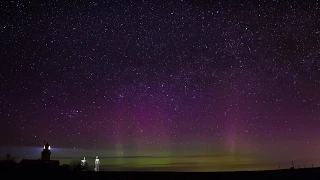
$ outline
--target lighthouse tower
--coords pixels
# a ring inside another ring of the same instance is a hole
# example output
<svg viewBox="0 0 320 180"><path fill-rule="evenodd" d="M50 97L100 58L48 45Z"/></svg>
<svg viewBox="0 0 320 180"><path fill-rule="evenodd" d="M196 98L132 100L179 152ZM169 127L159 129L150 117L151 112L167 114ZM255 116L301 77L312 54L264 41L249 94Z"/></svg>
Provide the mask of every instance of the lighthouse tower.
<svg viewBox="0 0 320 180"><path fill-rule="evenodd" d="M50 145L49 146L48 142L44 141L44 145L43 150L41 154L41 160L44 161L50 161L50 154L51 156Z"/></svg>

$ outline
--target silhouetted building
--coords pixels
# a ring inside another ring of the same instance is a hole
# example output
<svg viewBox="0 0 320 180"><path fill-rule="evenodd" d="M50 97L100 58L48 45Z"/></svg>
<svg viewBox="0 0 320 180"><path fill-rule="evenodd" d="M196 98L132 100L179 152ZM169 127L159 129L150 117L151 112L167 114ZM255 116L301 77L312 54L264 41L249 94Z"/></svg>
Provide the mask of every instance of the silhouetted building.
<svg viewBox="0 0 320 180"><path fill-rule="evenodd" d="M48 142L44 142L43 150L41 154L41 159L36 160L28 159L24 159L20 161L20 168L27 169L47 169L58 168L60 163L59 162L58 160L50 160L51 153L50 148L50 146Z"/></svg>

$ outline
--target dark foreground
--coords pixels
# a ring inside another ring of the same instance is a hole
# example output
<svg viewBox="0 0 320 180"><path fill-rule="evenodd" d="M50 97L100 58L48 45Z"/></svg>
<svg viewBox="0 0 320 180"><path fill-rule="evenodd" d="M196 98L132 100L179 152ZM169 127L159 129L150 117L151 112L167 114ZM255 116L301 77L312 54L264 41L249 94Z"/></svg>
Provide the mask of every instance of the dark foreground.
<svg viewBox="0 0 320 180"><path fill-rule="evenodd" d="M49 170L44 171L42 170L28 170L28 171L19 169L13 170L6 170L1 173L2 177L10 177L10 179L15 179L19 178L24 179L40 179L44 180L49 179L91 179L95 180L102 179L106 180L109 179L171 179L198 179L196 180L205 179L270 179L299 179L301 180L316 179L320 180L320 168L308 168L304 169L295 169L267 171L257 171L235 172L209 172L205 173L201 172L197 173L191 172L129 172L110 172L106 171L94 172L89 171L79 172L55 171Z"/></svg>

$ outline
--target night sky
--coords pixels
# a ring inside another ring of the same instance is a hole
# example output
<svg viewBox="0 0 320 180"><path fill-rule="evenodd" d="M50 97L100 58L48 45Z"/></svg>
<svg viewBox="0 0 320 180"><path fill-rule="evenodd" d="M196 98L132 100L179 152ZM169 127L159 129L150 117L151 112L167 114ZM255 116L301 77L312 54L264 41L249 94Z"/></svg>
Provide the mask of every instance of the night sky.
<svg viewBox="0 0 320 180"><path fill-rule="evenodd" d="M29 1L13 0L0 3L0 151L3 157L9 150L12 156L27 158L39 158L43 141L48 140L52 147L52 158L67 157L119 157L138 156L130 166L165 166L169 169L180 163L185 166L184 170L194 170L195 163L204 170L232 169L277 168L280 164L289 168L292 160L310 166L320 164L320 1L283 1L279 0L229 1L163 1L159 0L115 1ZM30 155L28 148L37 149ZM125 159L114 164L126 164Z"/></svg>

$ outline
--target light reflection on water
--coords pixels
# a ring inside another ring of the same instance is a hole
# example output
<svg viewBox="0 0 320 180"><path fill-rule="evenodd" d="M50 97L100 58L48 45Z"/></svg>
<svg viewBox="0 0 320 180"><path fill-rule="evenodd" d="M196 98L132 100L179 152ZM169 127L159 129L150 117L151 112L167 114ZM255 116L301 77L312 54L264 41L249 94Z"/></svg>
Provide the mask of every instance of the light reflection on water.
<svg viewBox="0 0 320 180"><path fill-rule="evenodd" d="M274 157L268 159L250 155L240 155L216 154L218 155L172 156L145 156L109 157L99 156L100 162L100 171L106 170L121 171L127 170L146 171L144 170L153 171L238 171L280 169L287 169L291 167L291 159L278 158ZM51 159L60 161L60 165L65 164L69 164L74 161L83 159L83 155L85 155L90 168L89 170L93 170L95 155L106 155L105 151L95 151L95 152L78 149L72 149L52 148L53 156L52 154ZM18 163L23 159L39 159L42 149L33 147L24 147L16 150L16 148L12 149L2 149L0 153L4 154L10 151ZM301 164L301 167L311 167L313 163L314 167L316 167L320 164L320 159L309 158L305 158L300 160L296 160L296 167ZM0 158L4 160L5 156L4 156ZM23 153L21 153L21 149L23 149Z"/></svg>
<svg viewBox="0 0 320 180"><path fill-rule="evenodd" d="M277 164L266 163L256 162L254 158L243 156L244 157L228 156L194 156L192 157L100 157L100 170L107 170L122 171L126 170L141 171L202 171L241 171L256 170L277 169L279 165ZM82 157L77 158L63 158L59 159L61 164L68 164L73 161L82 159ZM90 168L89 170L94 168L94 157L85 157L88 163ZM290 162L281 163L283 168L289 168Z"/></svg>
<svg viewBox="0 0 320 180"><path fill-rule="evenodd" d="M100 161L100 171L105 171L109 170L116 171L183 171L190 171L195 172L208 171L212 172L217 171L243 171L266 170L280 169L289 169L291 166L291 161L287 161L276 163L257 161L258 160L248 156L192 156L188 157L186 156L176 157L172 156L162 157L145 157L141 156L139 157L99 157ZM61 165L65 164L69 164L75 161L80 161L84 157L52 157L52 160L59 160ZM95 157L86 157L87 162L89 166L89 170L93 170L94 166ZM23 159L32 159L34 158L20 157L16 157L15 159L18 163ZM301 168L306 167L311 167L312 163L308 164L301 165ZM317 164L312 164L316 167L317 167Z"/></svg>

